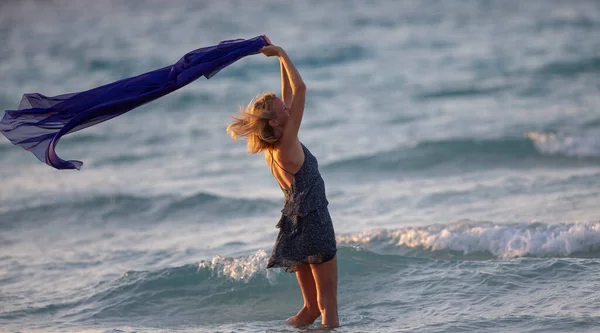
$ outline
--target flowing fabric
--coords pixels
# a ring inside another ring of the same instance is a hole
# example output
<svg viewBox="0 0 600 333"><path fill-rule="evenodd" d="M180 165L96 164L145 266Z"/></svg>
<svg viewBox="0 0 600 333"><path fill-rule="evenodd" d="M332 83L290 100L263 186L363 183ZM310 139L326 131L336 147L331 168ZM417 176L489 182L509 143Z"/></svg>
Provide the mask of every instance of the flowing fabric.
<svg viewBox="0 0 600 333"><path fill-rule="evenodd" d="M62 136L111 119L172 92L203 76L209 79L225 67L246 56L259 53L260 48L268 44L263 35L247 40L240 39L223 41L217 45L201 48L187 53L174 65L155 70L141 75L124 79L83 92L66 94L52 97L47 97L39 93L25 94L22 99L18 110L7 110L0 124L0 132L14 144L32 152L39 160L57 169L80 169L83 163L76 160L63 160L55 153L55 146Z"/></svg>

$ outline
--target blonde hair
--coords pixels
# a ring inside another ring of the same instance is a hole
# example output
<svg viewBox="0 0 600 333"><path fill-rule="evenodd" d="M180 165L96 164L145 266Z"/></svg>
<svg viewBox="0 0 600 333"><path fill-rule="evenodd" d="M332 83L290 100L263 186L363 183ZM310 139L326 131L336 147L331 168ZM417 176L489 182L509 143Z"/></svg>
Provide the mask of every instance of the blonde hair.
<svg viewBox="0 0 600 333"><path fill-rule="evenodd" d="M257 96L248 104L246 108L240 108L240 116L232 116L233 120L226 129L235 141L239 136L246 137L248 152L254 154L273 147L279 139L275 137L274 130L268 120L275 119L276 115L273 106L273 101L275 94L271 92L266 92Z"/></svg>

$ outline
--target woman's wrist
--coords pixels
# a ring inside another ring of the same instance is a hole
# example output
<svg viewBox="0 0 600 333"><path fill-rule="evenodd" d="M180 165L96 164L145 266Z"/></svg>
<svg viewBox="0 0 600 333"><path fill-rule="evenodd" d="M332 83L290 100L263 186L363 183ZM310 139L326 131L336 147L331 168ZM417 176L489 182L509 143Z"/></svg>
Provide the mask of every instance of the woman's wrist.
<svg viewBox="0 0 600 333"><path fill-rule="evenodd" d="M284 49L278 46L277 49L277 54L279 57L283 57L283 56L287 55L285 51L286 50L282 50Z"/></svg>

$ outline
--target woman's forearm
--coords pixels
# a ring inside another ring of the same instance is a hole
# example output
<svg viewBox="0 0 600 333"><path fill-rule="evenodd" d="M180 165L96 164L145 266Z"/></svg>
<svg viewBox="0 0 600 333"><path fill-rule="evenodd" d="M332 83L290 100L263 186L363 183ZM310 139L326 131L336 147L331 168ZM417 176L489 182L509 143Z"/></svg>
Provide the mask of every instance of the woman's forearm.
<svg viewBox="0 0 600 333"><path fill-rule="evenodd" d="M298 71L287 54L284 50L280 48L279 52L279 56L280 62L284 67L286 71L291 87L292 93L300 89L307 89L304 82Z"/></svg>
<svg viewBox="0 0 600 333"><path fill-rule="evenodd" d="M290 82L287 71L283 62L280 58L281 83L282 81L282 98L285 104L288 106L291 104L292 98L292 90L290 84Z"/></svg>

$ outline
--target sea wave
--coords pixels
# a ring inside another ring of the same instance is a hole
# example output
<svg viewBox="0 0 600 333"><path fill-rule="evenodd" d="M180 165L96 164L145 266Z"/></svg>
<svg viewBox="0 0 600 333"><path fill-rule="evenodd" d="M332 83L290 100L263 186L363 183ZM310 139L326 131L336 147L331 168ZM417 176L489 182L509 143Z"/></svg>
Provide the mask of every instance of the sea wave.
<svg viewBox="0 0 600 333"><path fill-rule="evenodd" d="M414 97L420 100L429 100L433 99L454 98L452 99L461 98L469 98L485 96L492 95L509 90L512 87L505 85L504 86L480 87L473 86L459 87L448 87L440 88L436 90L426 91L418 94Z"/></svg>
<svg viewBox="0 0 600 333"><path fill-rule="evenodd" d="M405 146L387 151L380 151L373 154L356 156L345 158L322 165L322 169L328 171L354 170L359 169L362 173L366 172L397 171L417 171L440 170L444 172L463 171L497 168L519 168L537 166L544 167L578 165L586 162L586 158L593 158L587 162L597 164L596 157L600 157L600 147L598 134L588 131L574 135L528 132L521 138L503 138L489 139L455 138L432 141L423 141L411 146Z"/></svg>
<svg viewBox="0 0 600 333"><path fill-rule="evenodd" d="M338 235L338 244L359 246L382 252L421 257L466 259L482 259L528 257L600 257L600 222L564 223L560 224L526 223L502 224L482 222L461 221L446 225L433 225L418 227L410 227L395 229L384 229L368 231L356 234Z"/></svg>
<svg viewBox="0 0 600 333"><path fill-rule="evenodd" d="M9 230L15 228L23 228L29 225L36 227L52 221L59 221L63 227L70 222L82 223L98 221L92 217L98 217L102 220L115 218L123 219L144 213L154 211L155 204L166 197L146 197L127 194L101 195L54 198L46 198L42 200L33 200L23 205L13 205L0 214L0 230Z"/></svg>
<svg viewBox="0 0 600 333"><path fill-rule="evenodd" d="M9 311L0 311L0 320L14 320L20 318L42 318L50 314L61 321L75 321L79 323L91 323L100 320L118 325L154 321L158 324L178 325L182 322L196 322L201 319L202 324L251 320L274 319L288 314L301 304L301 297L293 274L286 273L279 269L265 270L269 255L263 250L259 250L252 254L235 258L219 256L199 263L148 271L127 271L120 277L111 281L104 281L89 290L96 290L93 294L84 293L62 302L37 302L46 304L36 307L14 305ZM362 275L377 271L378 266L389 268L402 265L404 261L419 260L412 258L393 258L350 247L340 248L340 270L343 274ZM159 322L153 319L160 313Z"/></svg>
<svg viewBox="0 0 600 333"><path fill-rule="evenodd" d="M436 260L431 256L435 252L452 251L456 253L475 251L490 251L507 248L506 244L514 245L517 238L520 250L528 236L537 244L545 243L551 246L537 246L537 253L559 257L570 251L594 251L599 245L600 223L569 225L486 225L470 226L462 224L370 232L339 237L338 261L340 284L347 289L355 285L375 291L379 283L395 283L398 290L417 290L415 295L421 298L428 294L449 293L456 282L469 288L468 295L476 302L484 294L508 292L515 289L529 290L528 285L536 281L569 280L599 269L597 261L564 259L519 258L499 261L463 260L473 258L464 254L449 260ZM155 270L128 271L118 278L104 281L60 302L38 302L39 306L16 305L0 312L0 320L13 320L21 318L41 322L50 314L56 321L92 325L99 320L116 325L142 325L159 326L192 323L205 325L232 322L274 320L295 311L302 301L294 276L279 269L267 270L268 253L262 249L252 254L234 258L219 256L198 263ZM421 256L378 253L364 248L387 243L396 246L422 247ZM361 299L346 299L346 306L360 308L364 305ZM521 252L499 250L496 254L511 256ZM585 243L573 247L576 242ZM491 292L487 286L495 286Z"/></svg>
<svg viewBox="0 0 600 333"><path fill-rule="evenodd" d="M363 46L356 44L348 44L346 45L333 46L331 45L323 49L322 52L317 55L301 55L295 62L300 66L304 66L312 68L318 68L326 66L338 66L367 58L369 54L368 50Z"/></svg>
<svg viewBox="0 0 600 333"><path fill-rule="evenodd" d="M551 62L545 65L537 70L537 74L544 75L552 75L570 77L581 74L586 73L595 73L600 72L600 57L593 57L589 58L586 58L568 61L561 61Z"/></svg>
<svg viewBox="0 0 600 333"><path fill-rule="evenodd" d="M574 134L562 133L551 133L529 132L524 135L532 140L537 150L544 155L555 156L560 155L572 157L600 157L600 132L588 130Z"/></svg>
<svg viewBox="0 0 600 333"><path fill-rule="evenodd" d="M263 199L237 198L233 197L216 195L203 192L199 192L192 195L178 198L171 201L168 205L161 209L160 213L164 216L170 216L179 214L184 215L189 215L189 210L197 211L203 214L212 214L222 216L247 216L268 211L279 207L279 203Z"/></svg>
<svg viewBox="0 0 600 333"><path fill-rule="evenodd" d="M66 222L83 223L94 223L112 221L128 224L132 222L147 223L153 223L173 220L177 217L204 216L213 216L217 215L221 218L229 216L249 216L278 208L280 204L264 199L238 198L213 194L204 192L199 192L186 196L174 196L168 195L146 196L134 194L108 194L77 196L68 198L48 198L43 201L33 201L24 205L17 205L10 207L0 213L0 230L8 230L29 225L35 227L51 221L58 221L62 224Z"/></svg>
<svg viewBox="0 0 600 333"><path fill-rule="evenodd" d="M329 172L347 170L354 171L358 169L363 173L367 172L414 171L418 172L439 170L445 173L457 171L462 172L472 170L499 168L520 168L538 165L548 167L554 162L562 166L570 161L563 157L550 154L545 157L546 151L537 148L536 143L528 138L505 138L480 140L464 138L458 138L436 141L423 141L413 146L403 147L388 151L381 151L373 154L350 157L322 165L322 169Z"/></svg>

